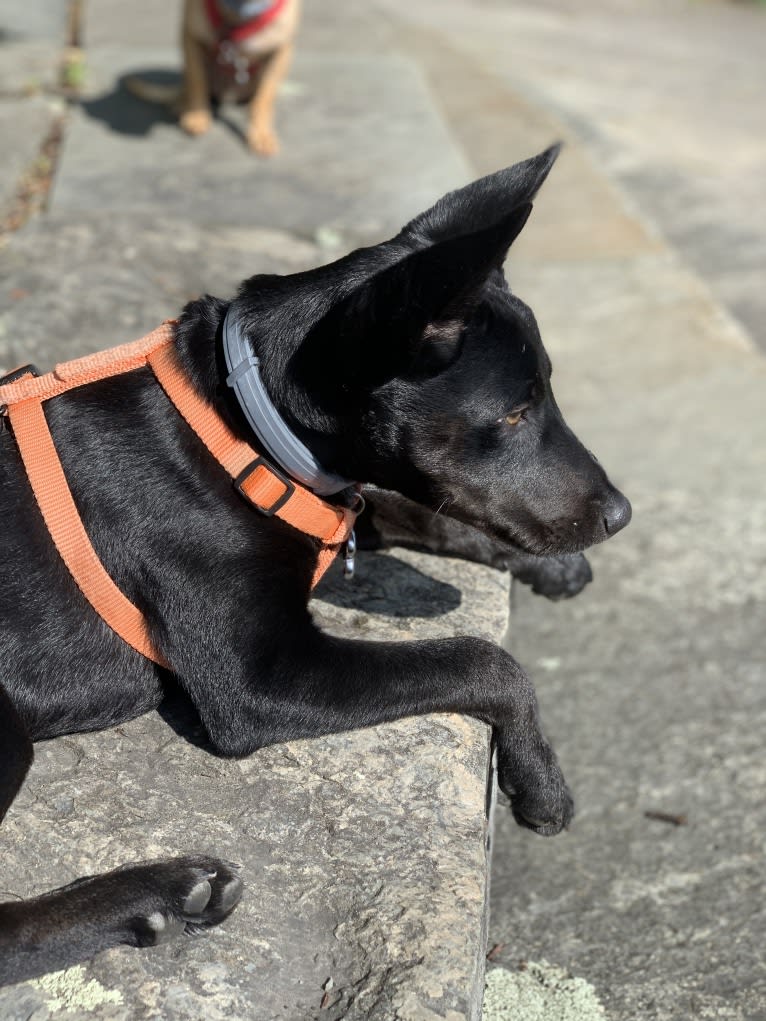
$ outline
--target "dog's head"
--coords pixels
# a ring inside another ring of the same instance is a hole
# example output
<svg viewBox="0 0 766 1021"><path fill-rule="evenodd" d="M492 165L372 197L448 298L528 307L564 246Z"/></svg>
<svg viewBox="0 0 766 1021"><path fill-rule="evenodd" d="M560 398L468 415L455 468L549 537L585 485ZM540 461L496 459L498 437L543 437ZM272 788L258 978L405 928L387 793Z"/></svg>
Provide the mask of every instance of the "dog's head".
<svg viewBox="0 0 766 1021"><path fill-rule="evenodd" d="M506 545L537 555L577 551L604 540L629 523L630 505L566 424L551 389L551 368L532 311L510 291L501 270L510 246L527 221L532 200L559 152L556 147L450 194L412 221L390 242L356 252L326 267L290 277L255 277L244 285L235 306L261 359L271 395L297 433L327 467L345 476L385 487L477 527Z"/></svg>

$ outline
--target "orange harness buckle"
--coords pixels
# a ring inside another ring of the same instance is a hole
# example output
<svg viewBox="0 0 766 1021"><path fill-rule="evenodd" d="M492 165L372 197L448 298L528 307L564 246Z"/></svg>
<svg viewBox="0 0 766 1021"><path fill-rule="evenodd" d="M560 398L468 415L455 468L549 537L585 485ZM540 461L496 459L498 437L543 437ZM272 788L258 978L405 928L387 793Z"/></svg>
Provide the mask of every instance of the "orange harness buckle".
<svg viewBox="0 0 766 1021"><path fill-rule="evenodd" d="M251 506L265 517L272 517L287 503L295 492L295 484L281 471L260 454L234 479L234 487ZM255 472L261 468L285 487L284 492L275 498L270 506L262 506L255 497L254 492L248 492L247 485L253 478Z"/></svg>

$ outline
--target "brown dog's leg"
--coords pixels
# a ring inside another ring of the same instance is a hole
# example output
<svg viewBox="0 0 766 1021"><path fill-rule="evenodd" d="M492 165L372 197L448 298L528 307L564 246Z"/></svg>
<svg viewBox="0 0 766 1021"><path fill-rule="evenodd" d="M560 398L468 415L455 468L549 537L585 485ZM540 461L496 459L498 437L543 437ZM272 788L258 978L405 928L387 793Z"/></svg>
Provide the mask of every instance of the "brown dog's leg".
<svg viewBox="0 0 766 1021"><path fill-rule="evenodd" d="M185 24L182 40L184 63L184 80L179 123L182 129L190 135L202 135L209 129L212 119L210 101L210 89L207 75L205 46L194 38Z"/></svg>
<svg viewBox="0 0 766 1021"><path fill-rule="evenodd" d="M275 100L278 89L288 70L292 57L293 49L292 44L286 44L269 55L262 69L259 81L249 107L249 123L247 137L250 148L260 155L267 156L275 154L279 148L279 142L273 126Z"/></svg>

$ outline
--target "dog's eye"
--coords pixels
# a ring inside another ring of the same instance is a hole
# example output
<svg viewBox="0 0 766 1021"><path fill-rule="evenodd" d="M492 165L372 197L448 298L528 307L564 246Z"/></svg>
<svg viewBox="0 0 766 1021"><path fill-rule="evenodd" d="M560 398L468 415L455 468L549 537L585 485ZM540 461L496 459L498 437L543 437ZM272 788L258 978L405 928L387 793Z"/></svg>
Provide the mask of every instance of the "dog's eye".
<svg viewBox="0 0 766 1021"><path fill-rule="evenodd" d="M499 421L510 426L516 426L521 422L527 409L527 405L515 409L498 421Z"/></svg>

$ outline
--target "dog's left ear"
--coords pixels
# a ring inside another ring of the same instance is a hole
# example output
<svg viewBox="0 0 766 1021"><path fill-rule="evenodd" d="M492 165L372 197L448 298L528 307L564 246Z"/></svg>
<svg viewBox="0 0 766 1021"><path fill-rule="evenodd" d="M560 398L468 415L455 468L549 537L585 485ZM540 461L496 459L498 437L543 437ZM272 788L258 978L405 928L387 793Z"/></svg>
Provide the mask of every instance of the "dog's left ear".
<svg viewBox="0 0 766 1021"><path fill-rule="evenodd" d="M545 180L560 152L561 144L557 143L536 156L484 177L462 188L447 194L428 210L415 218L404 228L402 235L412 237L425 244L443 241L485 228L511 215L518 207L531 202ZM508 242L509 248L515 235Z"/></svg>
<svg viewBox="0 0 766 1021"><path fill-rule="evenodd" d="M312 389L345 402L343 394L372 388L394 377L409 374L433 374L455 359L464 324L479 301L490 275L501 268L511 245L522 229L532 208L531 201L558 154L558 145L533 158L449 194L406 226L392 244L402 244L400 260L373 275L346 297L340 300L310 332L298 354L295 369L312 380ZM328 377L327 364L333 364L333 373Z"/></svg>

